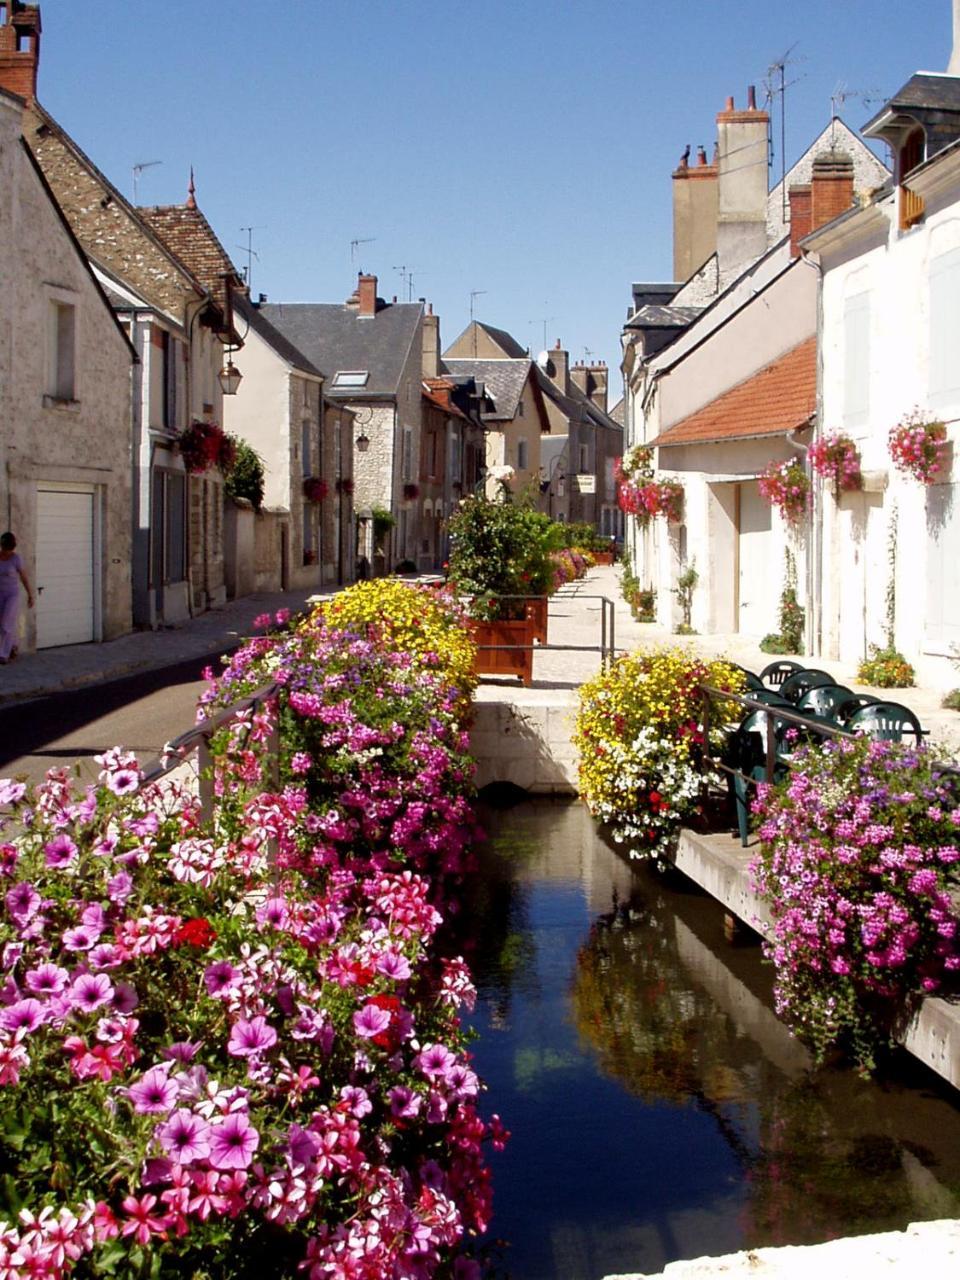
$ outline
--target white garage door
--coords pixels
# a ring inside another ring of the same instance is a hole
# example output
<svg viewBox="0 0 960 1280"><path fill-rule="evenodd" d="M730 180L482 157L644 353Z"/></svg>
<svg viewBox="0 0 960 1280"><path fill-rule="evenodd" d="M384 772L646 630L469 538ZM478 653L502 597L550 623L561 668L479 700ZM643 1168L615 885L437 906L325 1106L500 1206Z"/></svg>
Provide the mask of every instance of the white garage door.
<svg viewBox="0 0 960 1280"><path fill-rule="evenodd" d="M94 492L37 489L37 514L36 583L37 589L37 647L42 648L88 642L95 639Z"/></svg>

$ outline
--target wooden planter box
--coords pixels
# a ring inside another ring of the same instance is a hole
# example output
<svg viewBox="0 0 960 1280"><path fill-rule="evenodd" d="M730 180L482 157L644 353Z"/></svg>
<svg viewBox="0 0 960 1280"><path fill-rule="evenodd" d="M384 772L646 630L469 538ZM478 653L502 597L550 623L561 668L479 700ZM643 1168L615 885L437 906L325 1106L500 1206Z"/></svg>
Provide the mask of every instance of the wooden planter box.
<svg viewBox="0 0 960 1280"><path fill-rule="evenodd" d="M614 565L614 551L591 552L596 565Z"/></svg>
<svg viewBox="0 0 960 1280"><path fill-rule="evenodd" d="M527 605L526 619L511 621L489 621L470 620L468 625L478 649L473 671L477 675L505 675L516 676L528 687L532 681L533 647L536 632L531 606ZM525 646L520 648L498 646Z"/></svg>
<svg viewBox="0 0 960 1280"><path fill-rule="evenodd" d="M533 597L527 603L528 616L532 624L534 637L539 644L547 644L548 614L548 597Z"/></svg>

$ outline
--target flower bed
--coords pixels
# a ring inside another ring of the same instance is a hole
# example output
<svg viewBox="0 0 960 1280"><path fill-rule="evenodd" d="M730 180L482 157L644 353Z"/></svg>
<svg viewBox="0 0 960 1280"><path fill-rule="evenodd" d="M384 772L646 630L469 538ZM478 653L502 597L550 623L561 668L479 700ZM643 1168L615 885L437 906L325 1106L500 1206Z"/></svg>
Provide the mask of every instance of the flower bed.
<svg viewBox="0 0 960 1280"><path fill-rule="evenodd" d="M615 841L629 845L631 858L661 854L672 845L682 822L698 809L702 783L700 768L703 737L699 722L700 705L697 689L702 682L734 693L743 687L743 674L720 659L707 664L681 648L622 656L610 668L582 686L574 739L580 755L579 776L580 792L592 814L608 825Z"/></svg>
<svg viewBox="0 0 960 1280"><path fill-rule="evenodd" d="M477 1115L478 1082L469 1065L456 1008L473 997L467 968L438 945L444 913L470 858L472 768L458 711L462 695L427 641L415 657L388 647L372 628L335 629L319 614L284 634L259 637L237 652L203 699L214 708L276 678L282 688L273 706L245 714L214 741L217 823L204 827L196 799L170 782L140 788L136 760L115 750L103 756L100 784L77 797L59 770L32 797L19 783L0 783L0 803L14 813L0 850L7 883L0 929L6 986L0 1020L0 1218L0 1274L58 1276L78 1268L88 1275L286 1276L431 1277L489 1217L490 1187L480 1143L503 1133ZM457 1274L477 1273L462 1259Z"/></svg>
<svg viewBox="0 0 960 1280"><path fill-rule="evenodd" d="M762 786L753 810L760 815L760 852L752 865L756 888L769 905L774 925L764 949L776 967L775 999L778 1012L821 1059L833 1045L849 1050L863 1069L872 1067L877 1044L884 1041L912 995L939 990L946 976L960 968L956 914L949 891L957 882L957 827L960 820L955 780L944 773L943 763L930 749L867 739L841 740L797 750L788 780L774 788Z"/></svg>

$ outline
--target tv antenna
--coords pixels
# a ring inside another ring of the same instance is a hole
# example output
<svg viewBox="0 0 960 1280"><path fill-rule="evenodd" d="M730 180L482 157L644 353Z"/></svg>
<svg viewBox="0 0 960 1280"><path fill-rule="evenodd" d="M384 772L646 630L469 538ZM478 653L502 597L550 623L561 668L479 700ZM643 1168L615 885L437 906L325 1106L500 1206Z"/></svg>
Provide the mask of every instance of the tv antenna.
<svg viewBox="0 0 960 1280"><path fill-rule="evenodd" d="M413 300L414 277L414 268L403 265L401 266L394 266L392 269L400 274L405 288L407 292L407 301L409 302Z"/></svg>
<svg viewBox="0 0 960 1280"><path fill-rule="evenodd" d="M140 162L136 163L132 166L133 204L137 206L138 200L138 193L139 179L144 170L148 168L157 166L162 164L163 160L152 160L154 161Z"/></svg>
<svg viewBox="0 0 960 1280"><path fill-rule="evenodd" d="M373 237L369 238L355 238L350 241L351 264L355 264L359 247L361 245L374 242L376 238Z"/></svg>
<svg viewBox="0 0 960 1280"><path fill-rule="evenodd" d="M252 260L256 259L259 264L260 258L259 254L252 249L252 235L255 230L266 229L265 224L250 226L240 228L241 232L246 232L247 236L247 246L236 246L247 255L247 265L244 271L244 280L248 288L250 287L252 275Z"/></svg>
<svg viewBox="0 0 960 1280"><path fill-rule="evenodd" d="M851 90L843 80L837 82L830 99L831 105L831 137L834 138L834 125L837 118L839 118L846 102L851 99L860 102L865 108L884 100L883 96L880 90L876 88L865 90Z"/></svg>
<svg viewBox="0 0 960 1280"><path fill-rule="evenodd" d="M780 98L780 138L782 218L786 223L788 198L786 186L786 89L798 83L802 77L797 77L789 82L786 81L786 68L795 62L805 60L791 57L799 42L794 42L781 57L769 65L765 85L767 93L767 100L770 104L778 94Z"/></svg>
<svg viewBox="0 0 960 1280"><path fill-rule="evenodd" d="M469 295L470 299L470 321L473 322L475 317L475 301L477 297L484 295L489 291L486 290L472 290Z"/></svg>

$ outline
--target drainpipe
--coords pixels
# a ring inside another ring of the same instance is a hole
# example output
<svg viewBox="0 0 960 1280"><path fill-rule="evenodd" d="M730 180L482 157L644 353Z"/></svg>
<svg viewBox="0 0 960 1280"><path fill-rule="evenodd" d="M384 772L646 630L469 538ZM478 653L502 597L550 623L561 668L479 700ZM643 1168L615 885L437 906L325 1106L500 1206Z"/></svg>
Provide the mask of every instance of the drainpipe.
<svg viewBox="0 0 960 1280"><path fill-rule="evenodd" d="M821 656L823 645L823 619L822 596L823 572L823 511L822 486L812 486L812 507L810 520L811 538L811 551L807 566L807 598L810 603L811 616L808 631L808 646L812 654ZM814 422L814 438L820 438L823 428L823 270L819 256L800 247L800 261L817 272L816 363L816 392ZM791 444L802 449L806 458L807 448L791 440Z"/></svg>

